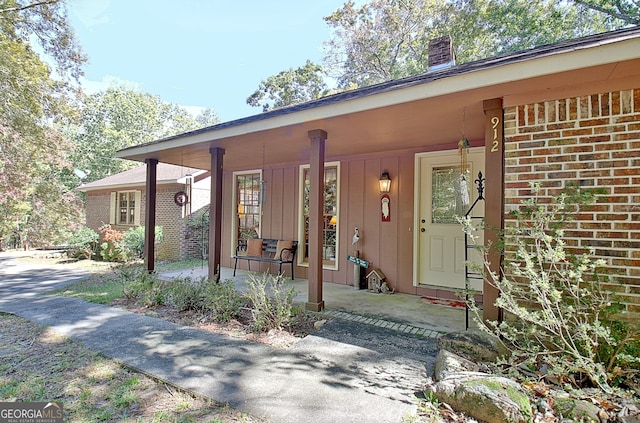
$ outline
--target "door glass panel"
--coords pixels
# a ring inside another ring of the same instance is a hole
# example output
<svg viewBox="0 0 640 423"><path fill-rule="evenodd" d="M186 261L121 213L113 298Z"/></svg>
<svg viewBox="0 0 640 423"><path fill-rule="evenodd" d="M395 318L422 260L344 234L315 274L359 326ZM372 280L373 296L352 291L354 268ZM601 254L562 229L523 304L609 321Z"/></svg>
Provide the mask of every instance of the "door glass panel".
<svg viewBox="0 0 640 423"><path fill-rule="evenodd" d="M470 185L467 183L469 170L461 175L459 166L449 166L447 167L434 167L432 170L432 208L431 221L435 224L458 224L457 217L464 216L469 205L470 191Z"/></svg>

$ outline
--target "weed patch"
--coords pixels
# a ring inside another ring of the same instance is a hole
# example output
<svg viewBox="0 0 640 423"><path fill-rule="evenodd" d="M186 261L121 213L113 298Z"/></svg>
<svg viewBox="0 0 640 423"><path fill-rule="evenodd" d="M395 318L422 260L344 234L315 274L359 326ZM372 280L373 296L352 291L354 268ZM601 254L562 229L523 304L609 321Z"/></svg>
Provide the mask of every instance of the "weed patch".
<svg viewBox="0 0 640 423"><path fill-rule="evenodd" d="M285 283L285 279L283 275L276 276L264 273L260 275L251 274L247 282L248 288L247 297L251 303L251 311L254 321L253 325L256 330L261 331L268 331L274 329L281 329L291 321L293 314L293 299L295 296L295 291L293 287L286 288Z"/></svg>

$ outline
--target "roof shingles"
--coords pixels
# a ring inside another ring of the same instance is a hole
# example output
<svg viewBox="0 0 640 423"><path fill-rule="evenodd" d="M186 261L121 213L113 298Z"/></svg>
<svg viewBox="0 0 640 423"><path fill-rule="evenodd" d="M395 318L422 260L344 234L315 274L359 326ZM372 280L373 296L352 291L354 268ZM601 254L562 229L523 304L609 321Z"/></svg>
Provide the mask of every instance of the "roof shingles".
<svg viewBox="0 0 640 423"><path fill-rule="evenodd" d="M84 192L93 190L111 188L111 187L128 186L145 185L146 181L146 165L143 165L96 181L81 185L77 189ZM158 183L175 183L180 179L188 175L193 175L204 172L202 170L163 163L158 163L157 170L157 176L156 178Z"/></svg>

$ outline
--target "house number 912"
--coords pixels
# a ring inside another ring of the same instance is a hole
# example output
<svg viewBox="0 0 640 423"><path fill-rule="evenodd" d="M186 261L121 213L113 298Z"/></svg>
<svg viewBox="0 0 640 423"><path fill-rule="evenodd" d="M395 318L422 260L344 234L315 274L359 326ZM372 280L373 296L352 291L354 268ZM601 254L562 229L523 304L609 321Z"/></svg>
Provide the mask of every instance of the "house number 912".
<svg viewBox="0 0 640 423"><path fill-rule="evenodd" d="M491 118L491 121L493 132L492 146L490 152L497 152L499 149L498 128L499 122L500 124L500 120L499 118L495 116Z"/></svg>

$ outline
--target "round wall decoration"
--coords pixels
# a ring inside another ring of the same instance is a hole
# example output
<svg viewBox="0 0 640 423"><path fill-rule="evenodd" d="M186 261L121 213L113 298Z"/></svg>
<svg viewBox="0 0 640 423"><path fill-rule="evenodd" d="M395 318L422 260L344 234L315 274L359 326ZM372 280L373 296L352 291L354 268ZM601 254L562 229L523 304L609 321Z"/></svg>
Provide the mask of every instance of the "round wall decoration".
<svg viewBox="0 0 640 423"><path fill-rule="evenodd" d="M188 195L183 191L178 191L174 196L174 201L178 206L182 206L186 204L188 201Z"/></svg>

